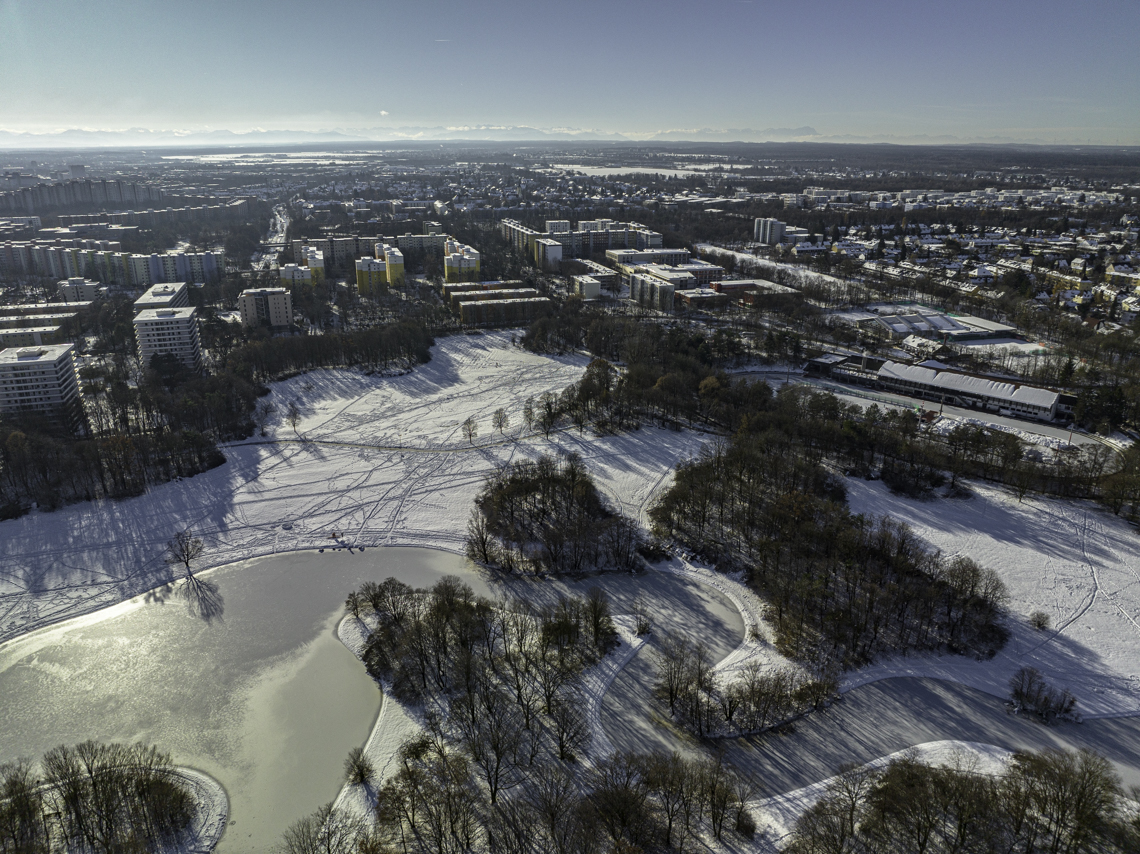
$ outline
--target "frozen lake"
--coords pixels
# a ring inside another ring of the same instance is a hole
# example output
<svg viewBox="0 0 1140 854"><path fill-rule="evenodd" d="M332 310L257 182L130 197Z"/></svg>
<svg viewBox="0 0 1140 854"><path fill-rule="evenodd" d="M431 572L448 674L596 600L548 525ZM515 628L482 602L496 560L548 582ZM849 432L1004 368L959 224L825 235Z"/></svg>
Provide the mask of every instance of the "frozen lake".
<svg viewBox="0 0 1140 854"><path fill-rule="evenodd" d="M346 754L367 739L380 705L381 693L362 666L334 635L346 594L365 580L395 576L414 586L429 586L445 574L457 574L483 594L488 591L463 557L435 550L414 548L377 548L357 551L296 552L237 563L203 574L219 589L221 613L208 621L191 614L184 599L161 590L86 617L27 635L0 646L0 764L21 757L37 758L53 746L88 740L150 743L171 753L176 763L198 768L221 782L230 797L230 824L217 852L262 852L272 850L289 824L338 795Z"/></svg>

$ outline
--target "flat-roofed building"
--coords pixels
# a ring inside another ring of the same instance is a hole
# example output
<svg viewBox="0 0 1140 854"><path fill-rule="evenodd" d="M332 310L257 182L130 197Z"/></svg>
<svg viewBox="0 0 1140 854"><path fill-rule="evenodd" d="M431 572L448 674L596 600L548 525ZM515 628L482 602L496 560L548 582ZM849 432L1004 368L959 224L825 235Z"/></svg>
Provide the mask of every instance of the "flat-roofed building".
<svg viewBox="0 0 1140 854"><path fill-rule="evenodd" d="M607 262L617 265L636 266L651 264L664 265L679 265L688 264L690 260L690 253L685 249L646 248L648 249L608 249L605 254Z"/></svg>
<svg viewBox="0 0 1140 854"><path fill-rule="evenodd" d="M248 289L239 294L238 304L242 325L246 327L287 327L292 324L293 314L291 293L285 288L270 288Z"/></svg>
<svg viewBox="0 0 1140 854"><path fill-rule="evenodd" d="M366 256L355 261L357 291L360 296L375 298L387 292L388 287L387 266L384 260Z"/></svg>
<svg viewBox="0 0 1140 854"><path fill-rule="evenodd" d="M529 299L541 296L537 290L532 288L518 288L516 289L499 289L473 290L453 293L450 297L451 309L459 312L463 303L477 301L519 299Z"/></svg>
<svg viewBox="0 0 1140 854"><path fill-rule="evenodd" d="M62 344L27 348L11 348L0 350L0 412L13 415L28 414L41 415L75 433L82 431L84 421L74 358L74 344Z"/></svg>
<svg viewBox="0 0 1140 854"><path fill-rule="evenodd" d="M100 282L80 277L72 277L58 283L57 288L58 295L67 303L90 302L100 297L105 291L105 286Z"/></svg>
<svg viewBox="0 0 1140 854"><path fill-rule="evenodd" d="M312 286L314 282L313 270L307 266L290 263L280 266L278 270L278 276L280 281L284 282L297 283Z"/></svg>
<svg viewBox="0 0 1140 854"><path fill-rule="evenodd" d="M552 302L547 297L536 297L517 299L504 299L462 302L459 306L461 323L468 325L490 326L495 325L518 325L529 323L546 314L552 309Z"/></svg>
<svg viewBox="0 0 1140 854"><path fill-rule="evenodd" d="M185 307L189 305L189 292L186 283L160 283L152 286L134 302L135 313L149 309Z"/></svg>
<svg viewBox="0 0 1140 854"><path fill-rule="evenodd" d="M539 238L534 241L535 251L535 263L540 269L550 272L557 271L563 259L563 246L559 241L547 238Z"/></svg>
<svg viewBox="0 0 1140 854"><path fill-rule="evenodd" d="M134 323L140 359L144 366L149 366L156 355L172 355L185 366L195 371L202 371L202 357L196 309L191 307L149 309L139 312L134 319Z"/></svg>
<svg viewBox="0 0 1140 854"><path fill-rule="evenodd" d="M754 222L754 241L765 244L772 245L778 244L784 241L786 229L786 224L779 220L768 218L757 218Z"/></svg>
<svg viewBox="0 0 1140 854"><path fill-rule="evenodd" d="M642 272L635 272L630 277L630 300L643 307L664 311L672 311L674 307L674 296L675 288L674 284L652 275Z"/></svg>
<svg viewBox="0 0 1140 854"><path fill-rule="evenodd" d="M573 276L572 282L573 292L584 299L599 299L601 295L601 284L596 278L586 275Z"/></svg>
<svg viewBox="0 0 1140 854"><path fill-rule="evenodd" d="M61 325L47 325L45 326L36 326L0 329L0 347L9 348L34 347L59 343L61 336Z"/></svg>

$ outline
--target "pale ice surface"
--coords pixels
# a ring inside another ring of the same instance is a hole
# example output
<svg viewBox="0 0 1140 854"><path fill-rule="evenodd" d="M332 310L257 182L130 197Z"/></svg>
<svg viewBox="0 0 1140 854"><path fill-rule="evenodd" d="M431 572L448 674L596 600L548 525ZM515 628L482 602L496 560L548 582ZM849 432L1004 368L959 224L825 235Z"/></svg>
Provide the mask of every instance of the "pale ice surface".
<svg viewBox="0 0 1140 854"><path fill-rule="evenodd" d="M274 385L268 398L278 410L267 426L267 435L224 447L228 463L196 477L155 487L143 496L122 501L88 502L0 523L0 640L128 599L167 582L177 574L164 560L165 544L176 531L189 526L207 545L198 570L277 552L325 547L430 546L460 553L473 499L487 475L503 462L560 453L578 453L612 504L638 518L668 480L676 463L697 453L708 437L692 431L678 432L650 427L616 436L598 437L570 428L545 437L524 428L522 410L526 398L559 391L579 378L589 361L584 355L538 356L512 346L509 332L444 338L432 349L432 361L398 378L371 377L349 370L317 370ZM503 435L491 430L491 414L502 406L511 421ZM477 419L479 434L472 445L464 438L461 424L470 416ZM295 433L283 417L292 400L302 413Z"/></svg>

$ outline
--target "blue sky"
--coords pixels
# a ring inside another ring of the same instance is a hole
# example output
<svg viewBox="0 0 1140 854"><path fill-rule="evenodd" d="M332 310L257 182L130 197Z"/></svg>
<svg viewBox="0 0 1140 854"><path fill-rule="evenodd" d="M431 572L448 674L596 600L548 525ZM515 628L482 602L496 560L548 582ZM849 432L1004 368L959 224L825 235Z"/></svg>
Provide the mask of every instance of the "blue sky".
<svg viewBox="0 0 1140 854"><path fill-rule="evenodd" d="M748 0L563 2L408 0L182 0L110 0L0 0L0 131L42 131L69 128L295 129L489 125L586 128L640 135L673 129L814 127L822 136L1004 138L1046 141L1140 144L1140 4L1137 0L834 2Z"/></svg>

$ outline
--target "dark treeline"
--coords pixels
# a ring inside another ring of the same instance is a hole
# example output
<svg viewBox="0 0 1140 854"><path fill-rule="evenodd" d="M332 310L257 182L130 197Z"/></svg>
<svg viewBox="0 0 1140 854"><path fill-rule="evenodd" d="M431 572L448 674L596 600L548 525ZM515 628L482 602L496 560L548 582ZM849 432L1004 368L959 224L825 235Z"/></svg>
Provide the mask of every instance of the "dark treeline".
<svg viewBox="0 0 1140 854"><path fill-rule="evenodd" d="M433 340L423 325L410 321L401 321L391 325L342 333L272 338L249 342L229 353L228 369L237 375L259 381L267 381L283 375L325 367L360 367L370 370L390 368L393 364L408 366L429 361Z"/></svg>
<svg viewBox="0 0 1140 854"><path fill-rule="evenodd" d="M0 851L4 854L46 854L50 851L64 851L76 854L124 854L130 852L179 850L198 810L192 795L172 766L168 755L142 745L103 744L87 742L74 747L60 746L46 753L38 767L24 761L0 766Z"/></svg>
<svg viewBox="0 0 1140 854"><path fill-rule="evenodd" d="M638 526L624 515L609 511L580 458L572 455L557 461L545 455L535 462L525 461L506 464L489 477L477 499L468 527L467 551L470 558L511 571L518 569L539 572L579 574L590 569L631 569L638 564L637 552L641 542Z"/></svg>
<svg viewBox="0 0 1140 854"><path fill-rule="evenodd" d="M31 430L27 432L0 424L0 519L14 518L26 512L33 503L42 509L55 509L68 503L104 497L121 498L142 494L148 486L167 482L177 477L188 477L222 464L224 458L211 439L192 431L165 432L155 435L122 435L78 440L53 437L50 433Z"/></svg>
<svg viewBox="0 0 1140 854"><path fill-rule="evenodd" d="M965 757L946 767L931 767L906 754L882 770L847 769L828 785L826 795L800 817L785 852L789 854L823 854L830 851L869 854L1080 854L1084 852L1134 852L1140 849L1140 822L1133 808L1127 807L1118 777L1104 758L1088 751L1070 752L1051 750L1040 753L1016 753L1002 775L979 774Z"/></svg>
<svg viewBox="0 0 1140 854"><path fill-rule="evenodd" d="M848 668L865 664L883 652L941 648L990 655L1002 646L1006 636L999 622L1007 592L997 574L962 556L948 560L928 550L908 528L885 517L877 519L851 515L843 505L843 489L819 464L779 433L740 431L729 445L716 447L677 467L675 483L650 512L658 531L720 561L745 567L750 584L766 601L781 651L805 661L823 653Z"/></svg>

